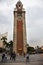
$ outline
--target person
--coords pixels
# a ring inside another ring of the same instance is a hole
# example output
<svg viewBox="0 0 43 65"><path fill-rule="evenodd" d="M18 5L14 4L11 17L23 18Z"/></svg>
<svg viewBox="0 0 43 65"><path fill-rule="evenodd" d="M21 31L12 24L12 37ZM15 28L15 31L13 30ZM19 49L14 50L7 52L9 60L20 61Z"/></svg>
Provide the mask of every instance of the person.
<svg viewBox="0 0 43 65"><path fill-rule="evenodd" d="M11 59L15 61L16 55L16 53L15 52L11 52L10 57L10 61Z"/></svg>
<svg viewBox="0 0 43 65"><path fill-rule="evenodd" d="M16 53L14 51L13 56L14 62L16 58Z"/></svg>
<svg viewBox="0 0 43 65"><path fill-rule="evenodd" d="M3 62L5 57L5 53L2 53L2 62Z"/></svg>
<svg viewBox="0 0 43 65"><path fill-rule="evenodd" d="M26 62L29 62L29 53L26 53Z"/></svg>
<svg viewBox="0 0 43 65"><path fill-rule="evenodd" d="M25 58L25 51L23 54Z"/></svg>
<svg viewBox="0 0 43 65"><path fill-rule="evenodd" d="M13 52L11 52L10 55L10 60L13 59Z"/></svg>
<svg viewBox="0 0 43 65"><path fill-rule="evenodd" d="M5 61L7 61L7 53L5 53Z"/></svg>

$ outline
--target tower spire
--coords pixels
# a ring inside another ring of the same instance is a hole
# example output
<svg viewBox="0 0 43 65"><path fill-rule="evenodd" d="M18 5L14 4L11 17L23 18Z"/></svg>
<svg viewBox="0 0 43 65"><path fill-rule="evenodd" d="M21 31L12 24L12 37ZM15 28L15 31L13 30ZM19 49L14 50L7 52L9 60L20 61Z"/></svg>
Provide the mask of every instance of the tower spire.
<svg viewBox="0 0 43 65"><path fill-rule="evenodd" d="M20 0L18 1L21 2Z"/></svg>

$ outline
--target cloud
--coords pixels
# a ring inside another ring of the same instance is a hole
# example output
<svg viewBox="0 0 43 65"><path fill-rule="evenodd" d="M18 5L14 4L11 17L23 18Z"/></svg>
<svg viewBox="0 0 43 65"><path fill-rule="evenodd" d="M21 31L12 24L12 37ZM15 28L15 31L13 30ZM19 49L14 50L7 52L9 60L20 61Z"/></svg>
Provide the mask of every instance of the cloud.
<svg viewBox="0 0 43 65"><path fill-rule="evenodd" d="M43 0L26 0L28 1L24 0L26 1L22 0L21 0L25 9L26 9L26 28L27 32L26 30L27 34L27 40L29 44L29 41L34 40L36 40L43 39ZM18 0L0 0L0 33L7 32L8 30L8 39L13 39L13 27L14 19L13 16L14 18L13 13L15 7L15 3L16 4ZM34 45L36 45L35 43ZM3 29L3 30L2 31L2 29Z"/></svg>
<svg viewBox="0 0 43 65"><path fill-rule="evenodd" d="M9 8L5 1L3 4L1 1L0 8L0 33L2 33L2 34L6 32L8 32L8 40L12 39L13 37L12 38L13 34L13 13L12 8L11 9L9 5Z"/></svg>
<svg viewBox="0 0 43 65"><path fill-rule="evenodd" d="M34 8L30 8L30 12L29 9L28 9L27 13L28 11L27 15L28 13L27 17L27 21L29 21L29 25L30 24L34 26L36 25L41 26L41 24L43 24L42 20L43 22L43 8L37 7L32 7Z"/></svg>
<svg viewBox="0 0 43 65"><path fill-rule="evenodd" d="M32 7L27 7L27 16L26 17L27 19L26 19L27 34L28 36L27 37L28 44L30 42L30 45L32 45L32 46L34 45L34 46L37 45L38 42L38 40L43 39L43 7L42 4L39 5L39 4ZM34 40L37 41L35 44ZM40 45L43 45L43 44L39 44L39 47ZM32 44L30 41L32 41L33 40ZM40 3L40 2L39 2ZM34 42L34 43L33 42Z"/></svg>

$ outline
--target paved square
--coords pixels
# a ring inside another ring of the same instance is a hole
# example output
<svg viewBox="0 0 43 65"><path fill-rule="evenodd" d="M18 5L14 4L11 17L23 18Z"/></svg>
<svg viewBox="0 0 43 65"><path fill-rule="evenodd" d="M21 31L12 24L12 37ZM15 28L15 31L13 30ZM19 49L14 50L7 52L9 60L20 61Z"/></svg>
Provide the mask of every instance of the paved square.
<svg viewBox="0 0 43 65"><path fill-rule="evenodd" d="M30 55L29 58L29 62L27 64L25 58L22 56L17 57L16 60L16 61L8 59L10 58L8 57L7 61L2 63L0 60L0 65L43 65L43 54L36 54L34 55ZM1 56L0 59L1 61Z"/></svg>

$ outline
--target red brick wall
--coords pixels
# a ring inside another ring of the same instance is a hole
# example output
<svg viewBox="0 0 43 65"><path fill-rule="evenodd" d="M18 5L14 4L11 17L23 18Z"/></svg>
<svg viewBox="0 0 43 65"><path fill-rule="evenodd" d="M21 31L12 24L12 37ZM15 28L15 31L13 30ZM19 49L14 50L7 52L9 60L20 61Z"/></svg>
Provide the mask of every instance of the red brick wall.
<svg viewBox="0 0 43 65"><path fill-rule="evenodd" d="M23 26L22 21L17 21L17 52L21 54L23 51Z"/></svg>

